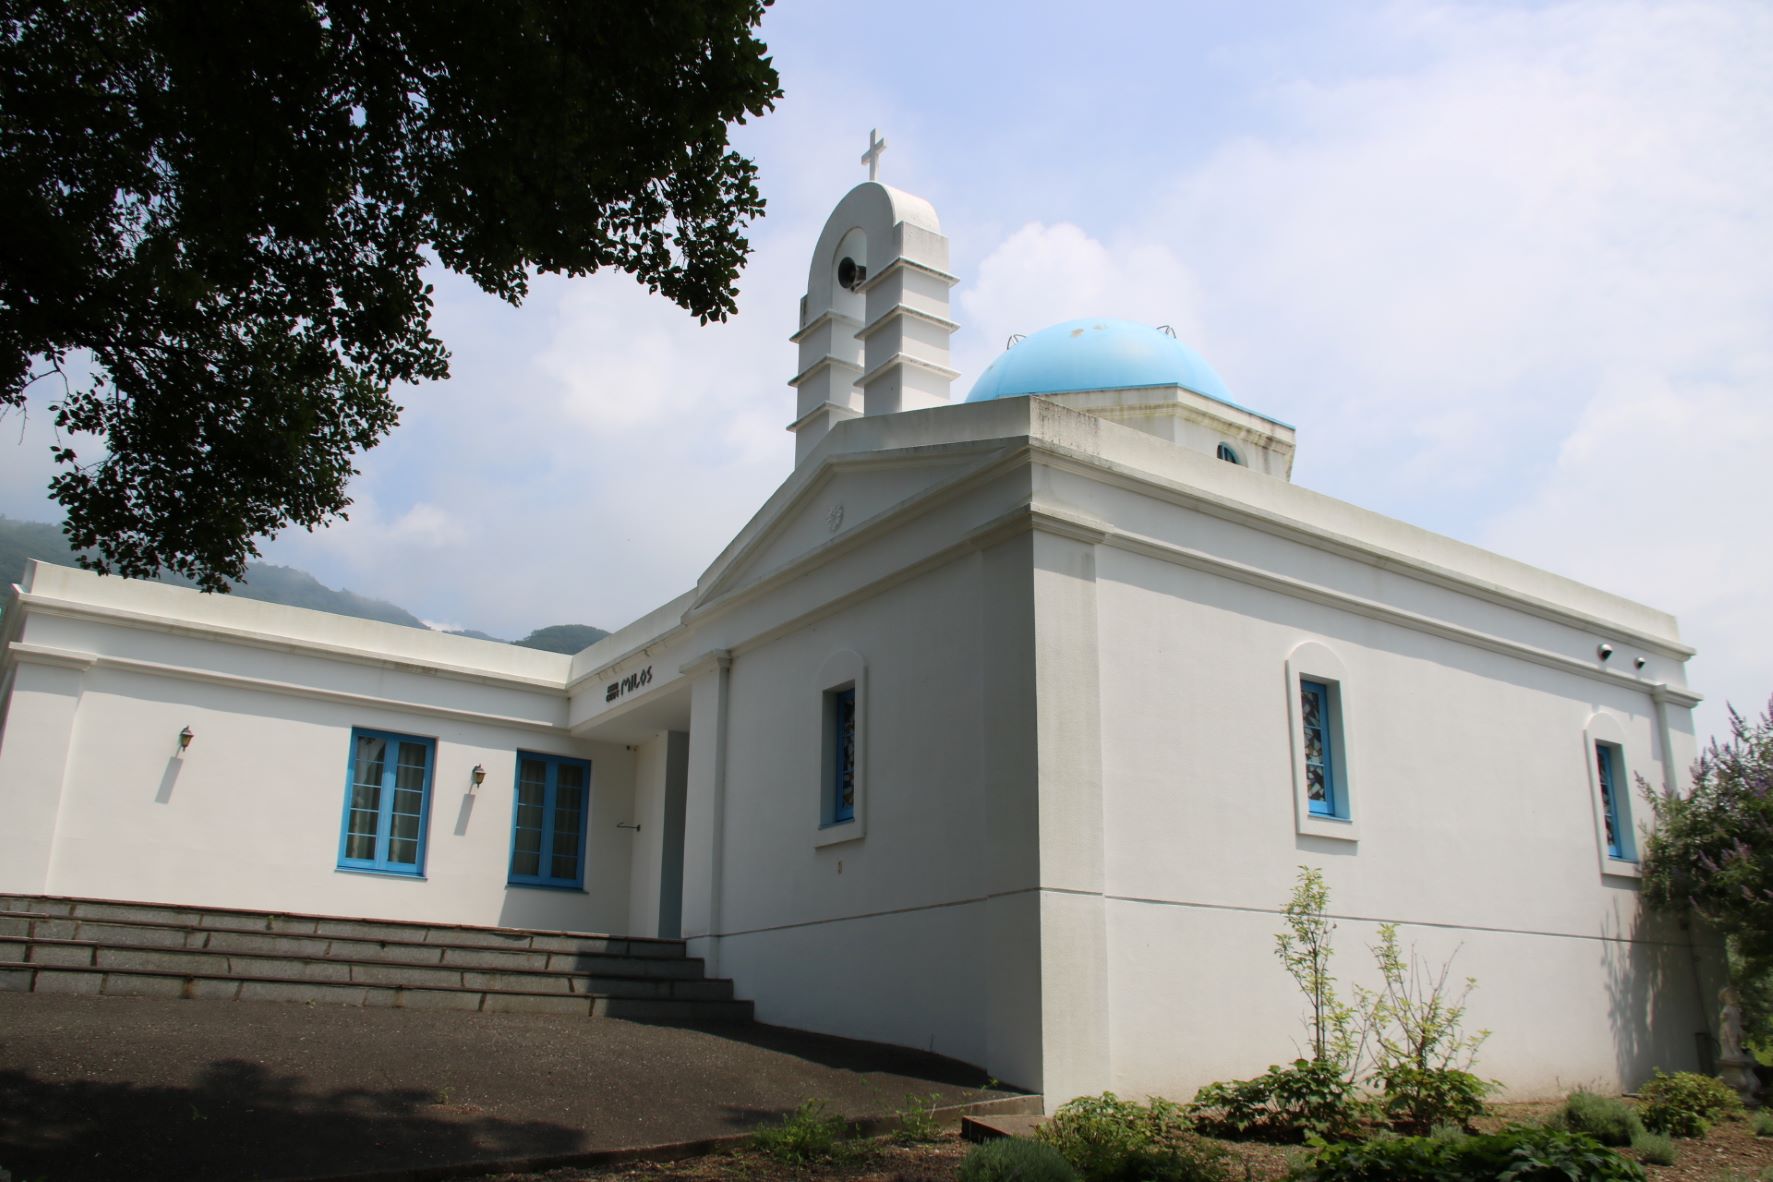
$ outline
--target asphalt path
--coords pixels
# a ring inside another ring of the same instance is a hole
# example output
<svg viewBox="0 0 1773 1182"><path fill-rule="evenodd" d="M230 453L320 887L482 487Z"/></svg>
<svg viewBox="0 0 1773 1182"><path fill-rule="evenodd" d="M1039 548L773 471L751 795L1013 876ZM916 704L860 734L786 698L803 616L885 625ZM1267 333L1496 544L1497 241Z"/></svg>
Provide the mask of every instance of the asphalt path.
<svg viewBox="0 0 1773 1182"><path fill-rule="evenodd" d="M848 1119L891 1114L914 1095L950 1104L990 1098L981 1071L935 1055L761 1026L677 1027L604 1019L265 1003L0 994L0 1165L19 1182L127 1182L323 1178L541 1158L699 1140L741 1132L817 1098Z"/></svg>

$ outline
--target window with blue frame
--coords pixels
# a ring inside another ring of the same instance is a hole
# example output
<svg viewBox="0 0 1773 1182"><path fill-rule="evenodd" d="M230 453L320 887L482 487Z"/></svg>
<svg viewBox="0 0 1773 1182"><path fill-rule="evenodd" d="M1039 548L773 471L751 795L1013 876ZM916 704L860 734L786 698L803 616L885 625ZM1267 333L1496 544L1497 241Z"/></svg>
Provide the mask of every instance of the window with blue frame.
<svg viewBox="0 0 1773 1182"><path fill-rule="evenodd" d="M340 868L419 876L423 874L430 791L435 752L435 740L354 728L338 864Z"/></svg>
<svg viewBox="0 0 1773 1182"><path fill-rule="evenodd" d="M1634 851L1619 795L1620 778L1623 764L1622 754L1615 744L1598 741L1594 744L1598 787L1600 793L1606 846L1609 857L1626 861L1634 860Z"/></svg>
<svg viewBox="0 0 1773 1182"><path fill-rule="evenodd" d="M1323 682L1301 678L1300 685L1307 801L1311 815L1338 818L1346 816L1339 798L1334 747L1336 740L1332 719L1330 688Z"/></svg>
<svg viewBox="0 0 1773 1182"><path fill-rule="evenodd" d="M833 754L829 804L830 824L848 823L854 819L856 779L856 690L851 687L831 693L830 724L832 728L830 739Z"/></svg>
<svg viewBox="0 0 1773 1182"><path fill-rule="evenodd" d="M518 752L511 863L508 879L511 884L568 888L583 888L590 764L582 759Z"/></svg>

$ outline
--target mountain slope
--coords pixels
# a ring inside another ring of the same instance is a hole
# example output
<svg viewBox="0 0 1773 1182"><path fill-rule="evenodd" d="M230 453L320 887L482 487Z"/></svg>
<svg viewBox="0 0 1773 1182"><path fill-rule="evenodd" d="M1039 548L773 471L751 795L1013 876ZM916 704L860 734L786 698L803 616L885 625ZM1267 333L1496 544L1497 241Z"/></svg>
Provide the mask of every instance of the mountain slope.
<svg viewBox="0 0 1773 1182"><path fill-rule="evenodd" d="M248 599L288 605L422 629L427 627L419 617L391 602L325 586L308 573L295 568L255 562L248 567L248 581L231 584L232 594ZM30 558L66 566L78 566L76 553L70 549L58 525L21 521L0 516L0 590L19 581ZM604 630L581 624L557 624L538 629L515 643L519 646L571 654L609 634ZM508 643L470 628L454 634L499 643ZM191 587L190 579L166 573L161 581Z"/></svg>

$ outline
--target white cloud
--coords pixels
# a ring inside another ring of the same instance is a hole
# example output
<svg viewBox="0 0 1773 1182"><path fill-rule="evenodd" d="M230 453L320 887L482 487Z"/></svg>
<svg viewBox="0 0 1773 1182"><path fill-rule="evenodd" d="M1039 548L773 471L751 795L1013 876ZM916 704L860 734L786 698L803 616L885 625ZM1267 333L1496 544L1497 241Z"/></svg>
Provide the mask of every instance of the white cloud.
<svg viewBox="0 0 1773 1182"><path fill-rule="evenodd" d="M1773 315L1773 11L1759 4L1651 5L1607 2L1500 8L1406 5L1383 10L1365 34L1399 63L1388 73L1328 82L1289 80L1268 91L1271 127L1224 144L1130 208L1103 209L1101 223L1023 226L988 255L960 305L993 338L1088 312L1172 323L1213 362L1239 400L1300 425L1300 483L1490 546L1676 612L1702 655L1691 671L1703 692L1752 703L1773 689L1773 641L1756 617L1773 598L1773 558L1746 540L1772 420L1768 327ZM1717 728L1722 708L1704 707L1701 727Z"/></svg>
<svg viewBox="0 0 1773 1182"><path fill-rule="evenodd" d="M390 532L396 537L415 545L430 549L459 545L465 538L460 525L449 513L432 504L420 503L414 505L393 524Z"/></svg>
<svg viewBox="0 0 1773 1182"><path fill-rule="evenodd" d="M1088 316L1120 317L1154 325L1169 324L1181 338L1201 347L1203 334L1198 313L1199 300L1193 278L1168 244L1147 239L1104 244L1076 225L1030 223L1017 230L980 262L977 281L961 289L955 303L969 333L957 342L957 366L963 374L954 394L963 398L972 381L1003 347L1011 333L1030 333L1057 322Z"/></svg>
<svg viewBox="0 0 1773 1182"><path fill-rule="evenodd" d="M739 131L770 197L733 323L706 328L620 275L539 281L522 311L511 310L455 278L438 282L437 327L456 352L453 381L406 392L403 426L364 460L350 524L277 540L268 555L428 615L511 636L562 619L613 627L684 589L790 468L794 313L812 243L829 208L861 174L854 161L872 124L891 140L884 178L933 199L955 240L958 396L1012 334L1081 314L1170 323L1214 364L1239 400L1300 426L1300 483L1501 550L1676 612L1701 655L1691 670L1700 690L1748 704L1773 689L1773 644L1758 616L1773 587L1754 519L1773 347L1773 9L1762 3L1580 1L1537 5L1397 4L1314 15L1307 37L1261 13L1210 22L1228 44L1203 44L1202 72L1165 80L1176 102L1093 106L1100 94L1134 94L1086 63L1061 81L886 68L907 41L879 41L867 12L815 7L773 12L766 26L789 93L778 112ZM948 64L1060 52L1059 35L969 16L943 26L973 43L933 47ZM47 479L47 459L0 463L0 494L12 506ZM1140 19L1178 36L1208 22L1180 9ZM30 424L30 456L45 452L41 418Z"/></svg>

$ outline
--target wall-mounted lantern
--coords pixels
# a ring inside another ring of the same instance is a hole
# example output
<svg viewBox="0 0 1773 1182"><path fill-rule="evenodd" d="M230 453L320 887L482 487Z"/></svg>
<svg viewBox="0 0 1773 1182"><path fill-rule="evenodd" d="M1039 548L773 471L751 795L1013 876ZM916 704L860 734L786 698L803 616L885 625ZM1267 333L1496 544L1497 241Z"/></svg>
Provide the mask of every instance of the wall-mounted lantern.
<svg viewBox="0 0 1773 1182"><path fill-rule="evenodd" d="M482 785L486 777L486 773L483 765L476 764L472 770L471 775L471 792L477 790L480 785Z"/></svg>
<svg viewBox="0 0 1773 1182"><path fill-rule="evenodd" d="M194 737L194 731L187 725L180 730L178 737L178 744L179 750L182 754L189 747Z"/></svg>

